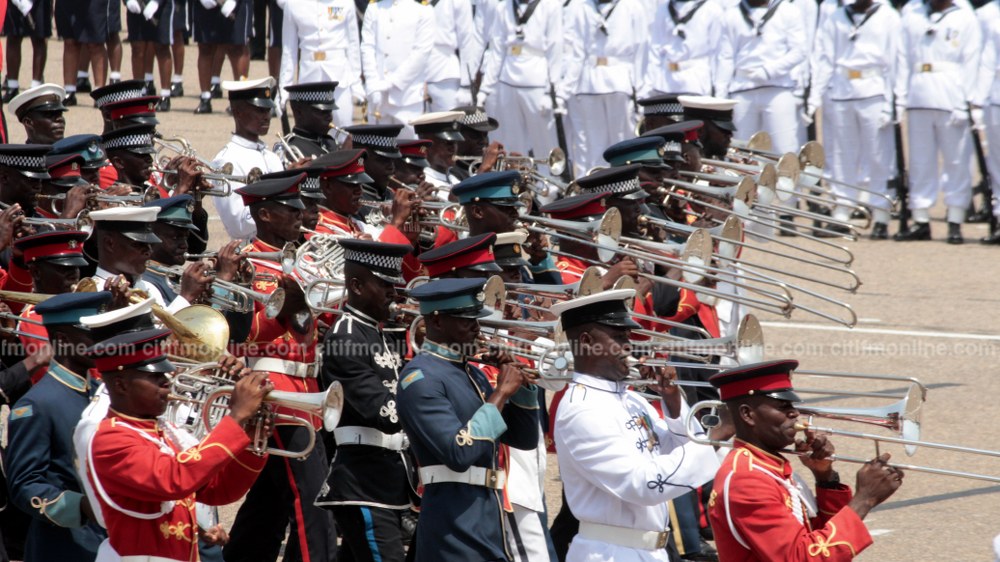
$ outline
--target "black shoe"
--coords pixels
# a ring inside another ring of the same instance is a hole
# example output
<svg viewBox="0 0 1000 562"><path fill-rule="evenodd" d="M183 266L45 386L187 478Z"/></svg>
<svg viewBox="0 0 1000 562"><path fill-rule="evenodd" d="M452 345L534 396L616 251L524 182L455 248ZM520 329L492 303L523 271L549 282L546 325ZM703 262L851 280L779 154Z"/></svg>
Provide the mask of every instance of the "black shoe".
<svg viewBox="0 0 1000 562"><path fill-rule="evenodd" d="M171 97L167 96L168 97L162 97L158 105L157 110L159 112L169 112L171 108Z"/></svg>
<svg viewBox="0 0 1000 562"><path fill-rule="evenodd" d="M69 92L66 96L63 101L63 105L68 107L71 106L76 106L77 104L76 92Z"/></svg>
<svg viewBox="0 0 1000 562"><path fill-rule="evenodd" d="M791 215L779 215L779 225L782 229L778 231L779 236L788 237L796 236L795 228L792 224L788 224L794 222L794 217Z"/></svg>
<svg viewBox="0 0 1000 562"><path fill-rule="evenodd" d="M209 114L213 112L211 103L211 99L201 98L198 106L193 113L198 114Z"/></svg>
<svg viewBox="0 0 1000 562"><path fill-rule="evenodd" d="M110 78L109 80L109 84L111 85L120 83L122 79L118 78Z"/></svg>
<svg viewBox="0 0 1000 562"><path fill-rule="evenodd" d="M78 77L76 85L77 90L76 91L80 93L90 93L92 90L92 86L89 77Z"/></svg>
<svg viewBox="0 0 1000 562"><path fill-rule="evenodd" d="M714 548L704 540L700 540L700 547L698 552L688 553L681 556L682 560L701 562L718 562L719 558L716 549Z"/></svg>
<svg viewBox="0 0 1000 562"><path fill-rule="evenodd" d="M3 96L2 101L3 104L7 104L16 96L20 93L18 88L12 88L7 90L6 94Z"/></svg>
<svg viewBox="0 0 1000 562"><path fill-rule="evenodd" d="M870 235L870 239L875 240L884 240L888 239L888 224L875 222Z"/></svg>
<svg viewBox="0 0 1000 562"><path fill-rule="evenodd" d="M147 96L153 96L157 95L157 91L155 83L152 81L147 81L145 84L145 91Z"/></svg>
<svg viewBox="0 0 1000 562"><path fill-rule="evenodd" d="M988 206L984 206L984 208L980 210L969 213L964 221L967 223L988 223L992 218L992 213Z"/></svg>
<svg viewBox="0 0 1000 562"><path fill-rule="evenodd" d="M212 99L220 99L223 97L222 93L221 84L216 83L212 85L210 90Z"/></svg>
<svg viewBox="0 0 1000 562"><path fill-rule="evenodd" d="M831 223L827 223L819 227L824 229L815 233L815 236L821 238L837 238L847 236L851 236L851 229L846 225Z"/></svg>
<svg viewBox="0 0 1000 562"><path fill-rule="evenodd" d="M980 243L986 245L1000 245L1000 228L994 228L989 235L985 237L980 239Z"/></svg>
<svg viewBox="0 0 1000 562"><path fill-rule="evenodd" d="M929 223L915 222L904 231L897 232L893 238L896 241L922 241L931 240L931 231Z"/></svg>
<svg viewBox="0 0 1000 562"><path fill-rule="evenodd" d="M173 82L171 85L171 97L184 97L184 92L183 83L179 82Z"/></svg>
<svg viewBox="0 0 1000 562"><path fill-rule="evenodd" d="M954 223L948 222L948 235L946 240L948 244L958 245L960 244L964 244L964 239L961 232L961 223Z"/></svg>

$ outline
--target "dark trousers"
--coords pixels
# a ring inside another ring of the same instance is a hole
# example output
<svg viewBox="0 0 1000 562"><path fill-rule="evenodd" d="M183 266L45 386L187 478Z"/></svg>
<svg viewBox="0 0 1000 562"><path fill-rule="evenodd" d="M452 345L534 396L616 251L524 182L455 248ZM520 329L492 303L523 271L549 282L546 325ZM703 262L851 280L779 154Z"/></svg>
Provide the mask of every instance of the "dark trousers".
<svg viewBox="0 0 1000 562"><path fill-rule="evenodd" d="M354 562L403 562L405 555L403 547L403 534L401 528L401 518L404 511L365 506L334 506L332 510L337 525L341 531L343 539L340 551L342 561L347 560Z"/></svg>
<svg viewBox="0 0 1000 562"><path fill-rule="evenodd" d="M230 541L222 552L225 562L261 562L277 560L286 528L290 527L284 558L285 562L328 562L336 560L336 534L332 515L326 510L315 506L314 501L324 484L328 469L322 440L317 438L315 448L303 461L271 455L236 516L230 535ZM290 450L301 450L309 438L310 429L299 426L278 426L271 440L272 447Z"/></svg>
<svg viewBox="0 0 1000 562"><path fill-rule="evenodd" d="M681 538L682 544L677 546L682 554L693 554L701 552L700 519L699 505L700 495L697 491L693 491L672 500L673 514L676 518L671 520L671 526L678 529Z"/></svg>

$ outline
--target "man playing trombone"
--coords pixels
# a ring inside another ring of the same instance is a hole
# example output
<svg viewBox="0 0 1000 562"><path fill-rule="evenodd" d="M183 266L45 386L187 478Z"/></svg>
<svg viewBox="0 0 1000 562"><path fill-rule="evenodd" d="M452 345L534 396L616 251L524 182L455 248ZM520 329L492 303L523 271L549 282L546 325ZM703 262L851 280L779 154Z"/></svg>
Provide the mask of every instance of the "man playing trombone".
<svg viewBox="0 0 1000 562"><path fill-rule="evenodd" d="M872 509L890 497L901 485L903 472L887 464L890 455L885 453L866 463L857 473L857 494L853 495L833 468L833 445L824 435L817 436L807 430L805 441L797 441L794 436L801 426L795 404L801 401L792 388L790 372L798 366L798 361L787 360L753 364L718 373L709 380L718 389L735 425L734 449L729 453L716 477L709 505L709 516L721 562L777 560L838 562L851 560L873 542L862 521ZM782 456L792 444L816 479L816 510L811 507L793 479L791 463Z"/></svg>

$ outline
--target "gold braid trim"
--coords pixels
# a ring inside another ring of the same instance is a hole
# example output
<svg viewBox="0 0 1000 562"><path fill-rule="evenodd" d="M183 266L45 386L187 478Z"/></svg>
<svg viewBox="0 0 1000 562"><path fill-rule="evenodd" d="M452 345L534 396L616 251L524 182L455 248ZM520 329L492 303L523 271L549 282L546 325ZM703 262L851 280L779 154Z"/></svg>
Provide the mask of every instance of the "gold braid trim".
<svg viewBox="0 0 1000 562"><path fill-rule="evenodd" d="M821 555L826 558L831 557L830 548L841 546L846 546L851 550L852 556L856 556L855 550L852 544L847 541L840 541L834 542L832 541L837 531L835 523L829 523L831 529L831 533L828 537L820 535L817 539L817 542L811 544L807 550L809 556L814 557Z"/></svg>

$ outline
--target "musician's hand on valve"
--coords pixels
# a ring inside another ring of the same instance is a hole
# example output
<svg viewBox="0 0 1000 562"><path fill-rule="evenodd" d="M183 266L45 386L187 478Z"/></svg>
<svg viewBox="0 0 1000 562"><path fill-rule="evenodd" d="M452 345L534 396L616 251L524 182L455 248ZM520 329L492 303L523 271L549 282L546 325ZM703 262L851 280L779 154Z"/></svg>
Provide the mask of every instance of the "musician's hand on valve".
<svg viewBox="0 0 1000 562"><path fill-rule="evenodd" d="M802 453L810 453L809 455L800 457L801 462L812 472L818 482L829 481L832 477L833 471L831 458L836 451L833 444L826 435L817 435L814 431L806 429L804 433L804 439L796 439L795 444L795 451Z"/></svg>
<svg viewBox="0 0 1000 562"><path fill-rule="evenodd" d="M105 280L103 290L111 292L112 298L110 308L112 310L123 308L130 304L129 294L131 287L129 282L124 275L116 275Z"/></svg>
<svg viewBox="0 0 1000 562"><path fill-rule="evenodd" d="M241 247L242 241L238 239L234 239L222 246L218 252L216 260L216 277L221 280L232 282L237 276L244 259L238 252L239 248Z"/></svg>
<svg viewBox="0 0 1000 562"><path fill-rule="evenodd" d="M242 426L252 418L253 418L261 406L264 398L273 389L273 385L269 380L266 372L255 372L235 382L231 398L229 415L234 421ZM253 428L248 428L248 434L252 435Z"/></svg>
<svg viewBox="0 0 1000 562"><path fill-rule="evenodd" d="M610 267L602 278L602 285L603 289L607 290L612 288L617 280L624 276L637 277L639 272L636 262L630 257L625 257L617 263Z"/></svg>
<svg viewBox="0 0 1000 562"><path fill-rule="evenodd" d="M219 376L235 382L245 377L250 375L252 371L245 364L242 360L232 355L224 354L218 361Z"/></svg>
<svg viewBox="0 0 1000 562"><path fill-rule="evenodd" d="M303 157L288 165L286 169L297 169L304 168L312 164L313 159L310 157Z"/></svg>
<svg viewBox="0 0 1000 562"><path fill-rule="evenodd" d="M85 185L79 185L72 188L67 192L63 207L59 218L75 218L88 206L88 199L92 194L100 193L94 186L87 184Z"/></svg>
<svg viewBox="0 0 1000 562"><path fill-rule="evenodd" d="M498 141L492 141L488 147L484 149L482 160L479 167L478 172L481 173L493 170L499 157L501 156L505 156L506 154L503 144Z"/></svg>
<svg viewBox="0 0 1000 562"><path fill-rule="evenodd" d="M198 261L187 265L181 278L181 283L179 295L183 297L189 302L195 302L201 299L214 278L206 273L209 266L208 262Z"/></svg>
<svg viewBox="0 0 1000 562"><path fill-rule="evenodd" d="M176 182L173 193L175 195L194 193L198 188L203 187L203 170L199 162L194 158L183 156L177 156L169 163L167 168L176 169L177 174L166 174L164 177L175 176Z"/></svg>
<svg viewBox="0 0 1000 562"><path fill-rule="evenodd" d="M680 415L682 395L680 387L674 383L677 377L676 369L672 367L641 367L640 371L642 378L649 378L657 381L656 383L646 387L661 396L671 418L675 418Z"/></svg>
<svg viewBox="0 0 1000 562"><path fill-rule="evenodd" d="M127 184L123 183L115 183L104 190L104 195L115 196L130 195L134 193L131 186Z"/></svg>
<svg viewBox="0 0 1000 562"><path fill-rule="evenodd" d="M433 185L426 181L421 181L416 190L418 196L421 200L430 201L436 200L437 188Z"/></svg>
<svg viewBox="0 0 1000 562"><path fill-rule="evenodd" d="M11 245L13 241L15 226L18 221L14 219L23 214L19 205L15 203L9 207L0 212L0 251ZM18 253L15 249L15 257L22 257L16 254Z"/></svg>
<svg viewBox="0 0 1000 562"><path fill-rule="evenodd" d="M522 385L531 383L527 375L523 370L523 365L517 362L501 363L497 377L496 390L490 397L488 401L496 406L498 410L502 410L507 400L517 392Z"/></svg>
<svg viewBox="0 0 1000 562"><path fill-rule="evenodd" d="M901 486L904 475L903 471L888 464L890 453L884 453L865 464L858 470L856 479L855 494L848 505L863 519L872 508L880 504L890 497Z"/></svg>
<svg viewBox="0 0 1000 562"><path fill-rule="evenodd" d="M419 204L419 200L414 193L406 189L400 189L395 192L392 202L391 209L391 224L397 228L402 229L405 224L410 220L410 217Z"/></svg>

